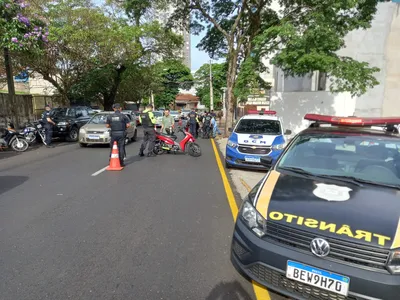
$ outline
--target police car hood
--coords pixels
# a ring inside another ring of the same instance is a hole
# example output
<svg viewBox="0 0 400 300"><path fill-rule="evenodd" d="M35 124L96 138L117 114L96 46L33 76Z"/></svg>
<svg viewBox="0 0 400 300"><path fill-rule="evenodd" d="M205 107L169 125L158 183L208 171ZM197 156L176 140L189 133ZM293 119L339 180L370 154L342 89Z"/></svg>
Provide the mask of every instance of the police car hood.
<svg viewBox="0 0 400 300"><path fill-rule="evenodd" d="M269 146L273 144L277 136L278 135L272 135L252 134L245 134L237 133L237 140L239 144L254 145L267 145Z"/></svg>
<svg viewBox="0 0 400 300"><path fill-rule="evenodd" d="M400 215L400 192L389 188L365 185L361 186L345 182L289 175L272 171L260 193L256 206L260 213L270 221L310 232L314 236L346 240L351 242L386 248L399 247L400 229L399 219ZM399 235L396 240L396 231Z"/></svg>

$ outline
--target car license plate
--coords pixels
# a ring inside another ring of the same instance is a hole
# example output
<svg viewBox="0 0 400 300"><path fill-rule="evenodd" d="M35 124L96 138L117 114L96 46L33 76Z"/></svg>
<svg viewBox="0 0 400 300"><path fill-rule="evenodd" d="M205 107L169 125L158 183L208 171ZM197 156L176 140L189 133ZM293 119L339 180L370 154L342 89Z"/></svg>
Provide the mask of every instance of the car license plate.
<svg viewBox="0 0 400 300"><path fill-rule="evenodd" d="M96 139L94 140L100 139L100 136L98 135L89 135L88 138L91 139Z"/></svg>
<svg viewBox="0 0 400 300"><path fill-rule="evenodd" d="M332 273L327 271L316 268L292 261L288 261L287 264L286 277L290 279L294 280L316 287L335 293L346 296L348 295L350 281L349 277Z"/></svg>
<svg viewBox="0 0 400 300"><path fill-rule="evenodd" d="M255 162L259 163L260 162L260 158L256 157L245 157L245 161L248 162Z"/></svg>

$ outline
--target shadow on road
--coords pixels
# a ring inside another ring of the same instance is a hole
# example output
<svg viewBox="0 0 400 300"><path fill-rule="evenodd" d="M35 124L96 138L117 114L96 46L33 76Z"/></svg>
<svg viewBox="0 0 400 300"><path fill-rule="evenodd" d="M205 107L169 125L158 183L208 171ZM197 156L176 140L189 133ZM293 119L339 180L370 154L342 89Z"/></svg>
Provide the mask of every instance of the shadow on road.
<svg viewBox="0 0 400 300"><path fill-rule="evenodd" d="M252 298L249 294L242 286L238 281L235 281L226 283L224 282L220 283L216 286L214 288L207 297L206 300L252 300Z"/></svg>
<svg viewBox="0 0 400 300"><path fill-rule="evenodd" d="M0 176L0 195L22 184L30 178L26 176Z"/></svg>

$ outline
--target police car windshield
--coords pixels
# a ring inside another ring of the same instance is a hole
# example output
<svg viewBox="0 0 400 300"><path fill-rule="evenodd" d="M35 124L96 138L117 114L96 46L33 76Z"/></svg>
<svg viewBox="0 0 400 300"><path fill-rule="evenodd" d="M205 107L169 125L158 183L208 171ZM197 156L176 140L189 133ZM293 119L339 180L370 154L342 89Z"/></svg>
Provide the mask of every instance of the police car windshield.
<svg viewBox="0 0 400 300"><path fill-rule="evenodd" d="M163 113L159 111L154 111L153 114L155 117L159 117L163 116Z"/></svg>
<svg viewBox="0 0 400 300"><path fill-rule="evenodd" d="M255 134L276 135L282 135L280 121L276 120L256 119L242 119L240 121L235 129L235 132L241 134Z"/></svg>
<svg viewBox="0 0 400 300"><path fill-rule="evenodd" d="M92 124L106 124L107 114L97 114L87 123Z"/></svg>
<svg viewBox="0 0 400 300"><path fill-rule="evenodd" d="M317 175L330 176L338 178L352 178L356 180L368 181L377 184L400 187L400 139L396 137L367 135L349 136L339 134L309 134L299 135L293 142L278 164L276 168L301 170Z"/></svg>

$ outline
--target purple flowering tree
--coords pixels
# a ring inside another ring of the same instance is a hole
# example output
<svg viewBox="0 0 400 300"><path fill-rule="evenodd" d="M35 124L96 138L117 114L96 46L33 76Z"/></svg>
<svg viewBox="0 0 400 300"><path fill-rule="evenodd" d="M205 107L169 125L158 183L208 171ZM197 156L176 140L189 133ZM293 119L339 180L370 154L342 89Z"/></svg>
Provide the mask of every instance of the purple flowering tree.
<svg viewBox="0 0 400 300"><path fill-rule="evenodd" d="M46 28L46 22L37 15L33 15L28 2L21 0L0 0L0 46L3 50L5 70L6 74L9 98L9 112L14 122L18 124L18 117L17 113L18 109L14 104L15 91L13 78L12 63L10 53L21 51L35 51L43 46L47 41L48 31Z"/></svg>

